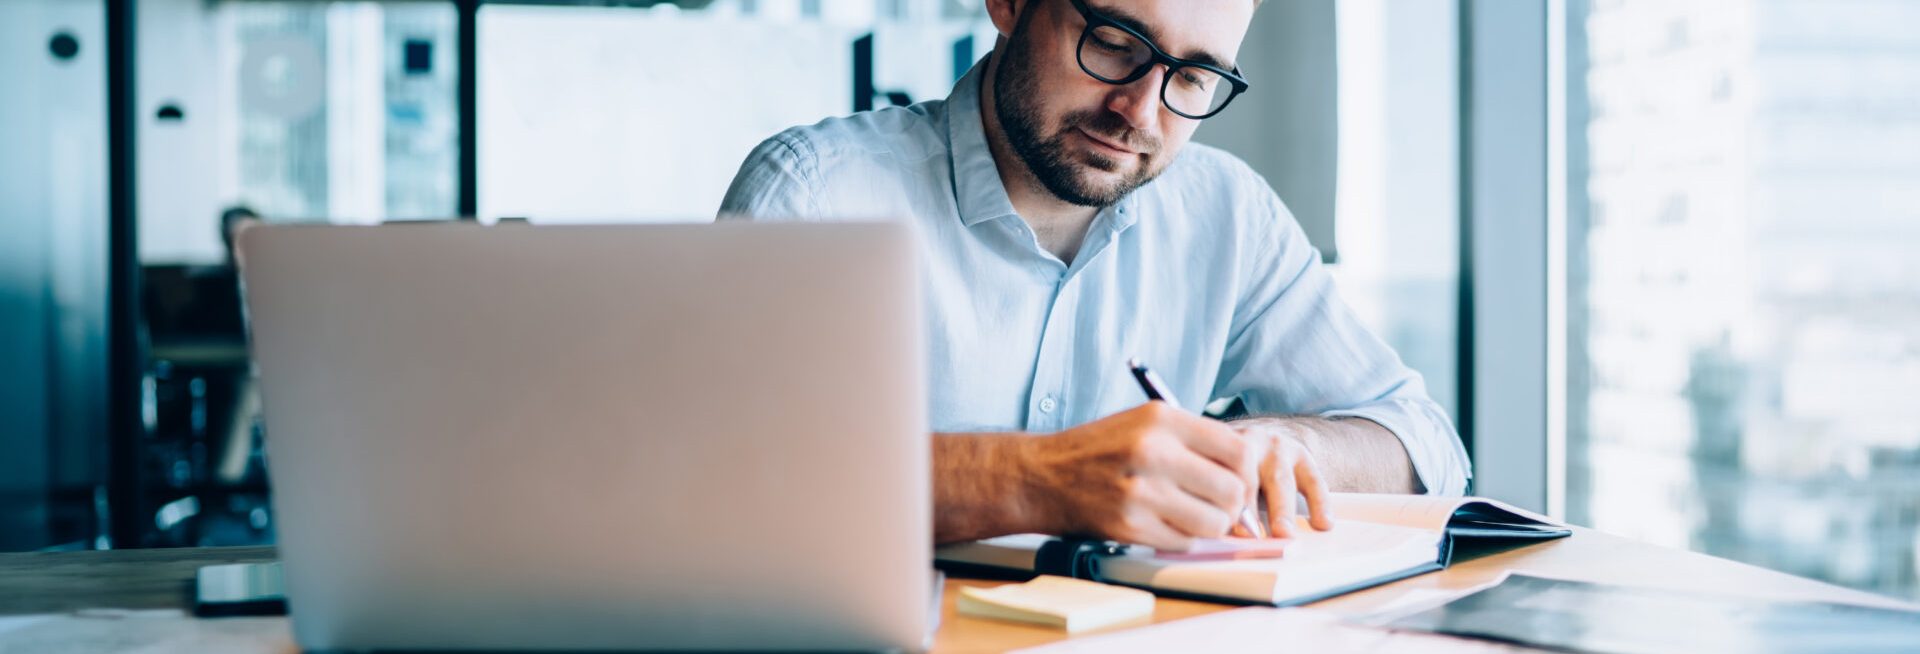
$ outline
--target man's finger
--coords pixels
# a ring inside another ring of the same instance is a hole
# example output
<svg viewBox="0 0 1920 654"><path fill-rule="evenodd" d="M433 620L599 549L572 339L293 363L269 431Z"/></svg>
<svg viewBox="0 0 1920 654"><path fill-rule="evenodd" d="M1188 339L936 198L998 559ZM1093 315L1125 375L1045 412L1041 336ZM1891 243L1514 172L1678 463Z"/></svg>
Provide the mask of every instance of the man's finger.
<svg viewBox="0 0 1920 654"><path fill-rule="evenodd" d="M1294 467L1301 491L1306 496L1311 524L1315 529L1324 531L1332 528L1333 524L1330 507L1330 493L1324 480L1311 456L1302 454Z"/></svg>
<svg viewBox="0 0 1920 654"><path fill-rule="evenodd" d="M1154 492L1147 493L1141 498L1146 507L1158 515L1161 520L1184 536L1195 537L1216 538L1226 534L1232 523L1231 515L1225 510L1192 495L1167 481L1163 481Z"/></svg>
<svg viewBox="0 0 1920 654"><path fill-rule="evenodd" d="M1247 476L1256 462L1248 454L1248 445L1238 431L1222 422L1176 410L1170 419L1169 426L1174 434L1193 451L1242 476Z"/></svg>
<svg viewBox="0 0 1920 654"><path fill-rule="evenodd" d="M1184 450L1166 458L1166 469L1161 472L1181 490L1224 511L1237 513L1246 502L1247 481L1228 469L1190 450Z"/></svg>
<svg viewBox="0 0 1920 654"><path fill-rule="evenodd" d="M1183 552L1192 549L1194 538L1182 532L1164 520L1156 509L1144 502L1130 508L1128 512L1132 516L1129 520L1131 533L1126 540L1162 551Z"/></svg>
<svg viewBox="0 0 1920 654"><path fill-rule="evenodd" d="M1163 522L1150 527L1148 533L1144 534L1140 542L1159 551L1184 552L1192 549L1195 539L1183 534L1170 525Z"/></svg>
<svg viewBox="0 0 1920 654"><path fill-rule="evenodd" d="M1296 515L1294 497L1298 494L1294 467L1284 460L1284 453L1276 446L1275 451L1270 453L1263 467L1263 482L1262 489L1267 505L1271 533L1274 538L1287 538L1293 535Z"/></svg>
<svg viewBox="0 0 1920 654"><path fill-rule="evenodd" d="M1252 514L1244 519L1236 518L1236 524L1259 523L1263 520L1259 513L1260 499L1260 490L1262 486L1262 464L1268 457L1270 448L1274 445L1271 439L1258 438L1241 431L1242 440L1247 443L1245 476L1247 512ZM1259 530L1270 535L1270 530L1260 526Z"/></svg>

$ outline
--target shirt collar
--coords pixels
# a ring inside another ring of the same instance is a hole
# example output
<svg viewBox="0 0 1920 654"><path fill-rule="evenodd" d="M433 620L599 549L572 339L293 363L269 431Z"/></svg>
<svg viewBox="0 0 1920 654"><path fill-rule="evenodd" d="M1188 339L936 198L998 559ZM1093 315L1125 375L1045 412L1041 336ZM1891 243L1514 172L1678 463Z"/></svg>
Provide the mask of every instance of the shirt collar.
<svg viewBox="0 0 1920 654"><path fill-rule="evenodd" d="M980 89L990 57L983 57L957 83L947 100L950 154L952 166L953 188L962 222L969 227L998 218L1017 215L1011 203L986 140L980 104Z"/></svg>
<svg viewBox="0 0 1920 654"><path fill-rule="evenodd" d="M1004 217L1017 217L987 142L981 108L981 88L991 56L980 59L956 84L947 100L949 140L953 189L962 221L967 227ZM1112 206L1105 208L1096 219L1093 229L1107 229L1109 237L1133 225L1137 220L1137 189Z"/></svg>

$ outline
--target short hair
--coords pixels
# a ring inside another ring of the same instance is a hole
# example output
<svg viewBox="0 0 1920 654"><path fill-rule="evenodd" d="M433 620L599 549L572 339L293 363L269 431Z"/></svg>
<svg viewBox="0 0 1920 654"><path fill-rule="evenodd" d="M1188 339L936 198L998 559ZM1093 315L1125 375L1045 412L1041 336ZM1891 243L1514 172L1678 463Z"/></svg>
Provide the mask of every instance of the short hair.
<svg viewBox="0 0 1920 654"><path fill-rule="evenodd" d="M259 214L245 204L226 208L221 214L219 222L220 237L229 258L231 258L234 246L233 241L233 230L236 224L245 220L260 218Z"/></svg>

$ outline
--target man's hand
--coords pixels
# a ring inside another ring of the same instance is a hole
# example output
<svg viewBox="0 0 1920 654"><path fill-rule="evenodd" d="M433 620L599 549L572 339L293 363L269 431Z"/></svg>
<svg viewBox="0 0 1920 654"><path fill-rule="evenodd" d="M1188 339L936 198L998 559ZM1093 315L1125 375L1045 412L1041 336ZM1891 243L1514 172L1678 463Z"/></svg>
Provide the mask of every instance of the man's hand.
<svg viewBox="0 0 1920 654"><path fill-rule="evenodd" d="M1224 536L1234 524L1244 507L1251 505L1263 460L1300 461L1300 451L1268 447L1262 440L1246 438L1224 423L1197 416L1156 401L1048 437L1028 438L1022 463L1041 488L1060 532L1085 534L1172 551L1188 550L1195 538Z"/></svg>
<svg viewBox="0 0 1920 654"><path fill-rule="evenodd" d="M1323 531L1332 528L1332 521L1328 511L1328 486L1314 459L1299 437L1283 423L1233 423L1232 428L1240 433L1257 460L1260 495L1267 509L1268 530L1273 538L1289 538L1297 531L1295 497L1306 496L1310 526ZM1254 535L1237 525L1233 534L1245 537Z"/></svg>
<svg viewBox="0 0 1920 654"><path fill-rule="evenodd" d="M1328 491L1386 493L1422 492L1406 452L1392 433L1370 420L1264 416L1223 423L1154 402L1049 436L1018 433L937 434L934 443L935 542L949 543L1022 532L1077 533L1142 544L1171 551L1190 549L1193 538L1221 536L1237 522L1243 506L1256 506L1256 496L1267 504L1269 531L1278 538L1297 534L1295 497L1305 495L1312 528L1330 529ZM1233 534L1248 535L1236 525Z"/></svg>

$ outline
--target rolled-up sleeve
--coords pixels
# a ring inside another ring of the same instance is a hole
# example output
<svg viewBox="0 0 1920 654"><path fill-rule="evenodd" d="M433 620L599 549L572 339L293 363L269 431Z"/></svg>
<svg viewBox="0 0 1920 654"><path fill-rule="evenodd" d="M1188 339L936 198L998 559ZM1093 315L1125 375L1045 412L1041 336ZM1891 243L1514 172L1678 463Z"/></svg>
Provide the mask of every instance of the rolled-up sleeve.
<svg viewBox="0 0 1920 654"><path fill-rule="evenodd" d="M1368 331L1339 297L1318 253L1278 197L1270 194L1249 212L1257 223L1248 231L1258 242L1248 243L1244 286L1230 326L1227 346L1213 397L1239 397L1253 413L1365 418L1391 431L1401 441L1426 492L1441 495L1463 495L1472 473L1457 431L1443 409L1429 397L1421 374L1407 367L1390 347Z"/></svg>

